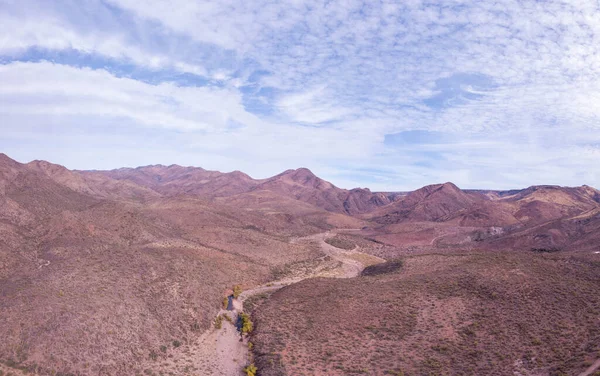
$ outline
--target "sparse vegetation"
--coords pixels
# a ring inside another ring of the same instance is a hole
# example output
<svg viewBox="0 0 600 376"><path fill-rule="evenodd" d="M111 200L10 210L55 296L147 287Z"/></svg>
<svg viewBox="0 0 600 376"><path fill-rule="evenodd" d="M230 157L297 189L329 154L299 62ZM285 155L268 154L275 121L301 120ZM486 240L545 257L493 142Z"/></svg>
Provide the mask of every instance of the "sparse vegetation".
<svg viewBox="0 0 600 376"><path fill-rule="evenodd" d="M258 294L256 294L251 296L244 301L244 309L247 313L251 315L254 310L267 300L270 295L269 291L264 293Z"/></svg>
<svg viewBox="0 0 600 376"><path fill-rule="evenodd" d="M243 369L247 376L255 376L258 370L256 366L253 364L251 364L249 365Z"/></svg>
<svg viewBox="0 0 600 376"><path fill-rule="evenodd" d="M347 239L339 235L336 235L336 236L324 239L326 243L338 248L346 250L351 250L355 248L356 246L354 243Z"/></svg>
<svg viewBox="0 0 600 376"><path fill-rule="evenodd" d="M386 374L508 374L514 371L515 359L522 360L522 374L533 373L540 369L550 369L550 375L558 375L558 369L575 375L590 366L584 359L596 359L600 353L600 329L597 325L597 318L600 313L600 262L562 253L538 255L527 252L480 253L474 252L407 256L395 265L386 263L372 267L370 277L344 280L316 279L302 281L272 295L254 314L261 324L252 335L256 363L267 375L276 375L284 369L287 374L301 374L311 367L323 374L339 375L353 373ZM337 316L360 319L360 324L348 329L343 321L323 319L322 302L325 298L336 311Z"/></svg>
<svg viewBox="0 0 600 376"><path fill-rule="evenodd" d="M223 318L222 315L218 315L215 319L214 321L214 325L215 329L221 329L222 327Z"/></svg>
<svg viewBox="0 0 600 376"><path fill-rule="evenodd" d="M403 260L392 260L384 263L368 266L362 271L361 276L374 276L384 274L392 273L397 271L401 269L403 265Z"/></svg>
<svg viewBox="0 0 600 376"><path fill-rule="evenodd" d="M242 289L240 285L235 285L233 288L233 297L236 299L240 296L243 290Z"/></svg>
<svg viewBox="0 0 600 376"><path fill-rule="evenodd" d="M244 334L248 334L252 332L253 330L253 323L251 320L249 315L241 311L240 315L242 322L242 333Z"/></svg>
<svg viewBox="0 0 600 376"><path fill-rule="evenodd" d="M233 321L231 317L227 314L222 314L223 318L230 323L233 324Z"/></svg>
<svg viewBox="0 0 600 376"><path fill-rule="evenodd" d="M555 247L549 247L547 248L532 248L531 251L541 253L550 253L559 252L560 250L559 248Z"/></svg>

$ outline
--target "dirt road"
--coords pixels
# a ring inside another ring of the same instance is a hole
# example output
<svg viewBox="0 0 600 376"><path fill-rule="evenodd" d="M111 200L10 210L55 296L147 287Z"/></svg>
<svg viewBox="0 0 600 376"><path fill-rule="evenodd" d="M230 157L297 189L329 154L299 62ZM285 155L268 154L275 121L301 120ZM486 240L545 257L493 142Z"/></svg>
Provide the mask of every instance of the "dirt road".
<svg viewBox="0 0 600 376"><path fill-rule="evenodd" d="M333 270L329 273L323 274L311 275L308 277L314 277L318 276L338 278L350 278L358 276L366 266L383 262L386 260L375 256L360 252L358 246L351 250L346 250L335 247L325 242L326 239L336 234L329 232L325 232L293 240L296 242L303 241L313 241L318 243L323 253L340 263L339 268Z"/></svg>

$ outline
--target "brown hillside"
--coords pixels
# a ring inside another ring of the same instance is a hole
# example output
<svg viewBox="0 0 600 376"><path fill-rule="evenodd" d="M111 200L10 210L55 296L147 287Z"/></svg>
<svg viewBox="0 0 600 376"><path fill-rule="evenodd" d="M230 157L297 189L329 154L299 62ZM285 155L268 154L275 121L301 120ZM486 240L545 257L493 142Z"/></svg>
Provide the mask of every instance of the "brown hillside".
<svg viewBox="0 0 600 376"><path fill-rule="evenodd" d="M3 188L0 198L0 315L3 319L0 328L0 362L36 370L40 374L133 374L144 371L135 367L164 345L169 353L178 351L170 344L175 340L185 343L194 339L209 326L221 303L223 291L236 283L252 285L268 280L273 270L288 264L321 256L312 247L288 242L289 235L310 233L310 225L291 226L282 234L280 222L251 212L240 212L237 208L185 197L155 200L141 204L135 200L126 201L127 193L117 201L78 192L57 182L69 175L60 167L58 177L52 179L48 176L50 169L44 171L3 158L0 168L0 182ZM65 185L75 181L67 178Z"/></svg>
<svg viewBox="0 0 600 376"><path fill-rule="evenodd" d="M585 257L505 252L498 254L423 255L406 258L401 270L379 268L384 274L347 280L315 279L305 281L283 289L273 295L255 314L256 332L252 338L256 360L262 375L340 375L357 374L380 375L456 375L460 374L493 375L525 374L536 375L577 375L588 367L600 354L600 331L596 321L600 311L600 301L597 292L600 287L600 264Z"/></svg>

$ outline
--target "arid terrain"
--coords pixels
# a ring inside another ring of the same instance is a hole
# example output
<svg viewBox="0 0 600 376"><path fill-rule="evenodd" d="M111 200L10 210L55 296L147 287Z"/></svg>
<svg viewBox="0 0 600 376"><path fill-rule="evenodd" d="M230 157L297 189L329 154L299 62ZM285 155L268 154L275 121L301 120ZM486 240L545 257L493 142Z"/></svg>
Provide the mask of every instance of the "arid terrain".
<svg viewBox="0 0 600 376"><path fill-rule="evenodd" d="M75 171L44 161L20 163L0 153L0 375L243 375L242 368L254 362L260 375L566 375L595 374L600 351L600 192L592 187L537 186L510 191L462 190L451 183L430 185L412 192L372 192L367 189L342 190L302 167L265 179L254 179L239 171L224 173L193 167L159 165L106 171ZM233 323L242 312L249 314L255 326L242 340ZM223 302L235 284L243 289L232 310L224 310ZM225 314L230 317L217 326L214 321Z"/></svg>

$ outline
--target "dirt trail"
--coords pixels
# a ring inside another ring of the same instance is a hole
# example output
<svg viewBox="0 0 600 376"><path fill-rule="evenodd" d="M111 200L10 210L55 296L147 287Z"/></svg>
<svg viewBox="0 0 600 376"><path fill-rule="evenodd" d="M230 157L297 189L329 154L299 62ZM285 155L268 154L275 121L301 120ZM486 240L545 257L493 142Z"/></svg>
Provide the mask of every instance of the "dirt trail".
<svg viewBox="0 0 600 376"><path fill-rule="evenodd" d="M226 320L223 320L221 329L210 328L205 332L193 343L183 346L182 351L162 364L161 371L176 374L181 374L223 376L239 376L244 374L242 370L248 363L248 342L245 337L240 342L240 335L234 325ZM246 299L257 294L274 291L307 278L316 277L349 278L358 276L365 266L386 261L377 257L359 252L357 246L352 250L343 250L327 244L324 240L335 234L328 232L305 237L293 239L293 243L306 242L314 242L318 243L322 251L329 259L328 263L329 267L317 267L299 275L268 283L242 292L238 299L233 300L233 311L221 310L218 315L228 315L235 324L238 314L243 311L243 304Z"/></svg>
<svg viewBox="0 0 600 376"><path fill-rule="evenodd" d="M340 267L325 274L321 273L317 275L310 275L309 277L320 276L338 278L350 278L358 276L366 266L379 263L385 262L384 259L358 251L358 246L351 250L346 250L335 247L325 242L324 240L336 234L330 232L327 232L296 239L292 242L309 241L313 241L318 242L323 253L340 263Z"/></svg>

